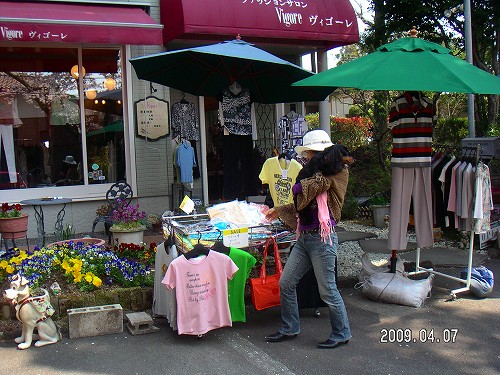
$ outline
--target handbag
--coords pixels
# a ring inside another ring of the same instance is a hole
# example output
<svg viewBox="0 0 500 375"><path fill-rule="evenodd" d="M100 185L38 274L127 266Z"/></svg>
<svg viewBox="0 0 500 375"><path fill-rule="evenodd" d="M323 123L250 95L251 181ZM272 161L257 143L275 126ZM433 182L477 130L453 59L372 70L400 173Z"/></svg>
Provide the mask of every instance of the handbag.
<svg viewBox="0 0 500 375"><path fill-rule="evenodd" d="M273 237L269 237L266 242L263 255L263 259L260 271L260 274L258 278L250 278L251 301L253 305L257 310L261 310L280 305L280 292L279 281L283 270L277 244ZM273 247L276 271L276 273L271 275L267 275L266 270L266 260L268 251L270 246Z"/></svg>

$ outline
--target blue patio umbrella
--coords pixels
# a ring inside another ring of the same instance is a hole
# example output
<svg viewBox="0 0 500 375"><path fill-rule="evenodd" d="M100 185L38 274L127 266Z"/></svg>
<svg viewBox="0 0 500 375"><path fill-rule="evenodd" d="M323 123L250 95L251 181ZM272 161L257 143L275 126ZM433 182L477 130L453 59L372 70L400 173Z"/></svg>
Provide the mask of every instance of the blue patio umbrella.
<svg viewBox="0 0 500 375"><path fill-rule="evenodd" d="M291 87L293 82L315 74L239 39L214 44L166 52L137 58L130 60L139 78L183 91L198 96L218 96L223 88L227 87L237 81L241 86L250 90L253 101L260 103L277 103L324 100L332 90L327 88Z"/></svg>

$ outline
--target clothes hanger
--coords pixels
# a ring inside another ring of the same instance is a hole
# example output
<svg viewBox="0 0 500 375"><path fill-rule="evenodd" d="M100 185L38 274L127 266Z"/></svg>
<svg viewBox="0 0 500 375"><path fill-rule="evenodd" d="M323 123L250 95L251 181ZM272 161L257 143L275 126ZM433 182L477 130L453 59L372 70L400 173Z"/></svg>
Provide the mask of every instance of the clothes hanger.
<svg viewBox="0 0 500 375"><path fill-rule="evenodd" d="M184 92L180 101L181 104L189 104L189 102L185 99L185 95Z"/></svg>
<svg viewBox="0 0 500 375"><path fill-rule="evenodd" d="M221 232L218 228L219 235L216 242L215 243L212 248L213 250L224 254L229 255L230 251L230 247L228 247L223 244L222 235L222 230Z"/></svg>
<svg viewBox="0 0 500 375"><path fill-rule="evenodd" d="M192 250L186 253L184 253L184 257L187 259L195 258L202 255L208 256L210 249L202 244L198 243L199 244L196 244Z"/></svg>
<svg viewBox="0 0 500 375"><path fill-rule="evenodd" d="M184 258L189 259L194 258L199 256L204 255L208 256L210 249L202 244L200 243L201 237L201 232L197 232L199 233L198 242L190 252L184 253Z"/></svg>
<svg viewBox="0 0 500 375"><path fill-rule="evenodd" d="M289 151L285 151L280 154L279 153L278 159L285 159L286 161L290 161L292 159L290 154Z"/></svg>

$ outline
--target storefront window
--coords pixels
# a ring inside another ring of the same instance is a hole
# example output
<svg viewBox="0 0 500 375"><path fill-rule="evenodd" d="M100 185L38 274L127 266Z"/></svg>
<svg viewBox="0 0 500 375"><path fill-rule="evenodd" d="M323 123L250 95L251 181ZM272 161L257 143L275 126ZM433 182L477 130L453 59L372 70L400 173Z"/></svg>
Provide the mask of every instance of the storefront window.
<svg viewBox="0 0 500 375"><path fill-rule="evenodd" d="M93 70L84 76L86 140L87 152L87 183L92 184L114 182L125 179L125 157L122 82L119 66L119 56L116 50L88 50L83 50L83 66L94 66ZM102 53L107 53L105 63L101 63ZM97 64L95 58L100 56Z"/></svg>
<svg viewBox="0 0 500 375"><path fill-rule="evenodd" d="M118 49L94 49L30 47L0 47L0 154L0 190L68 186L78 186L100 183L110 183L124 178L125 166L121 78Z"/></svg>

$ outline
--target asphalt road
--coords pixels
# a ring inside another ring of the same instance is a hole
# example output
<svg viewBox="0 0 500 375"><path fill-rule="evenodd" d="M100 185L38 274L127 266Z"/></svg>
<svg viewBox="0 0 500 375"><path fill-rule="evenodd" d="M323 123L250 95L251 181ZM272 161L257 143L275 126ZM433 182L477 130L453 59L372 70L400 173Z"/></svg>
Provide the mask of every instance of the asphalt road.
<svg viewBox="0 0 500 375"><path fill-rule="evenodd" d="M40 348L32 347L23 351L17 349L13 340L0 341L0 374L61 374L70 375L93 374L126 375L131 374L236 374L240 375L275 374L476 374L500 374L500 289L497 285L492 296L482 300L468 294L461 294L457 300L449 302L449 290L460 286L457 282L440 277L435 277L432 297L419 309L367 300L358 289L344 288L342 292L348 310L353 336L349 344L332 350L317 349L315 344L326 339L330 329L326 310L321 308L321 316L315 318L313 309L301 310L302 332L296 339L280 343L265 343L264 336L277 330L279 323L279 307L259 312L248 306L247 323L235 323L233 327L211 331L200 339L189 336L178 336L163 319L155 319L155 325L160 328L160 332L144 335L133 336L126 330L119 334L76 339L63 338L59 343ZM492 259L485 264L500 279L500 259ZM460 270L448 269L447 274L459 273Z"/></svg>

